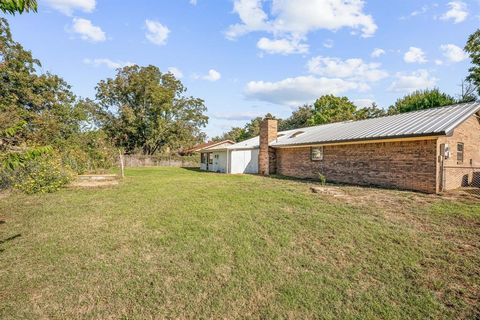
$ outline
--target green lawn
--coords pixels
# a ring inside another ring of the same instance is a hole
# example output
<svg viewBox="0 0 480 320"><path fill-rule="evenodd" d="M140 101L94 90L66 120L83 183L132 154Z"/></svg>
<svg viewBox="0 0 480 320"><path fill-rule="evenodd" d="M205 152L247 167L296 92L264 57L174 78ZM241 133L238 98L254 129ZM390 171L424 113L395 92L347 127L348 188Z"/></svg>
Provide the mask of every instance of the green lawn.
<svg viewBox="0 0 480 320"><path fill-rule="evenodd" d="M243 318L407 319L480 318L480 203L469 200L456 200L405 192L347 187L342 187L348 196L336 197L311 193L312 183L247 175L222 175L172 168L128 169L126 179L119 186L93 189L66 189L57 193L29 196L21 194L3 195L0 199L0 319L24 319L47 318L62 319Z"/></svg>

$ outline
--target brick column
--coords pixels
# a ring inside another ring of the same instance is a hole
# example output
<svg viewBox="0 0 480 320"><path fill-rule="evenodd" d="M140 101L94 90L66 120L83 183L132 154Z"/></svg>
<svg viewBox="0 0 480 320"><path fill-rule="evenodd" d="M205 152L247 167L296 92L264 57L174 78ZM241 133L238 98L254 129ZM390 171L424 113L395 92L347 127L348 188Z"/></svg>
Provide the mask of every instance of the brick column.
<svg viewBox="0 0 480 320"><path fill-rule="evenodd" d="M269 175L270 171L270 166L269 161L270 157L269 152L269 143L277 139L277 120L270 118L265 118L262 122L260 127L259 144L258 173L262 175Z"/></svg>

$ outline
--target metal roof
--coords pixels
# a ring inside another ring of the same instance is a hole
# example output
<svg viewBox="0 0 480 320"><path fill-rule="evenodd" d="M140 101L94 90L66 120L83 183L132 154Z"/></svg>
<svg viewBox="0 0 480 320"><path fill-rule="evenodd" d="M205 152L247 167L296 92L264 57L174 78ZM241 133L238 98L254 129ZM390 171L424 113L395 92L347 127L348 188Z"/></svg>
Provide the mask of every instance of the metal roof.
<svg viewBox="0 0 480 320"><path fill-rule="evenodd" d="M396 115L375 118L357 121L350 121L340 122L279 132L279 138L270 144L273 147L346 142L412 137L446 135L450 134L456 127L475 113L480 111L480 103L472 102L404 113ZM245 149L258 148L259 142L259 136L230 146L227 149ZM297 134L299 131L304 133Z"/></svg>

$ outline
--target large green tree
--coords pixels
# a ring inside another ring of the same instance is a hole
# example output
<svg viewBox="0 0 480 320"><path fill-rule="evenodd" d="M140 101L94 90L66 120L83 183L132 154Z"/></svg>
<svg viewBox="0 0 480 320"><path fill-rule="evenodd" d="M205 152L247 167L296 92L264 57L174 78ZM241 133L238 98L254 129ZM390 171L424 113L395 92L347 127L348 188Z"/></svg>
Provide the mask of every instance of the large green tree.
<svg viewBox="0 0 480 320"><path fill-rule="evenodd" d="M478 94L480 94L480 29L479 29L469 36L467 43L464 49L469 55L471 59L472 66L469 70L469 74L467 78L470 82L476 86Z"/></svg>
<svg viewBox="0 0 480 320"><path fill-rule="evenodd" d="M117 145L124 148L127 153L140 152L151 155L159 152L169 152L204 140L205 136L200 130L207 124L206 108L202 99L191 97L184 95L186 87L170 73L163 73L155 66L142 67L135 65L119 69L115 77L100 81L96 87L97 91L96 98L101 108L102 118L102 124Z"/></svg>
<svg viewBox="0 0 480 320"><path fill-rule="evenodd" d="M19 144L38 145L55 144L57 140L62 140L80 131L82 122L85 118L85 114L71 90L69 85L61 78L52 74L40 74L37 69L41 66L39 61L33 58L31 52L24 49L20 43L13 41L7 20L2 18L0 22L0 76L1 80L0 85L0 131L15 127L20 123L24 123L22 130L18 130L16 140Z"/></svg>
<svg viewBox="0 0 480 320"><path fill-rule="evenodd" d="M33 11L36 12L37 10L37 1L35 0L0 0L0 11L11 14L27 12Z"/></svg>
<svg viewBox="0 0 480 320"><path fill-rule="evenodd" d="M337 97L333 95L324 95L317 99L314 104L314 112L313 116L309 120L309 124L316 125L329 123L343 121L352 120L356 119L356 113L357 107L346 97Z"/></svg>
<svg viewBox="0 0 480 320"><path fill-rule="evenodd" d="M425 109L443 106L453 104L457 102L455 98L447 94L442 92L437 88L429 90L419 90L405 96L401 98L396 101L395 105L391 106L388 111L389 114L395 114Z"/></svg>
<svg viewBox="0 0 480 320"><path fill-rule="evenodd" d="M314 115L314 111L313 106L306 104L291 112L293 113L287 118L283 120L279 121L279 130L281 131L295 129L309 126L311 125L309 121Z"/></svg>

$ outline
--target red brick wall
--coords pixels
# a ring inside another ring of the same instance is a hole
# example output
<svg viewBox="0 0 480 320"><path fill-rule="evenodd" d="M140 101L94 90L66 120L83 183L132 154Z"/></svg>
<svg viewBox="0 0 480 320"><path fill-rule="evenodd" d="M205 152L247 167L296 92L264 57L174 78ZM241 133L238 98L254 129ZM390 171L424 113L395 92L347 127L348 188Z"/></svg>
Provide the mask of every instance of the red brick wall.
<svg viewBox="0 0 480 320"><path fill-rule="evenodd" d="M277 173L287 176L318 179L318 173L324 174L329 181L344 183L364 185L372 185L412 190L435 194L437 185L436 166L437 139L428 140L356 144L324 146L324 159L320 161L310 161L310 147L277 149L276 154Z"/></svg>
<svg viewBox="0 0 480 320"><path fill-rule="evenodd" d="M273 141L277 138L277 120L267 118L262 121L260 128L259 145L258 173L263 175L267 175L275 170L270 164L270 158L271 156L269 152L269 143Z"/></svg>
<svg viewBox="0 0 480 320"><path fill-rule="evenodd" d="M480 181L479 173L480 163L480 122L479 118L472 116L455 129L452 135L448 137L442 137L438 139L438 151L440 155L440 145L445 143L449 145L450 149L450 158L445 160L444 165L446 166L445 171L445 176L443 179L440 164L438 162L438 169L439 181L445 180L445 185L444 190L450 190L465 186L465 182L471 185L473 178L478 184ZM462 164L457 161L457 143L464 143L464 160Z"/></svg>

